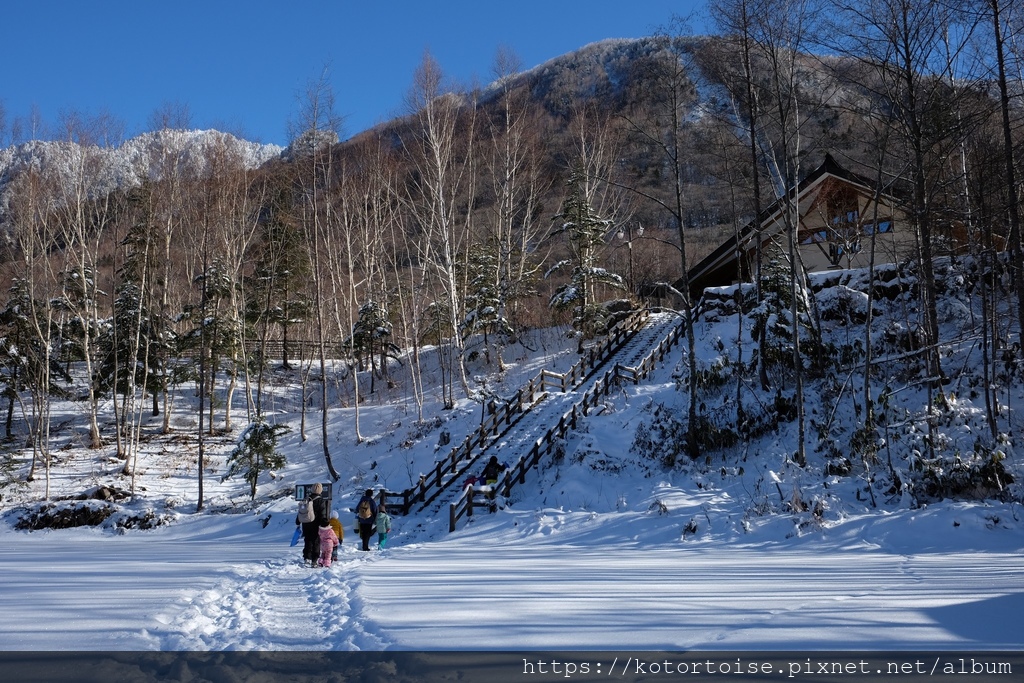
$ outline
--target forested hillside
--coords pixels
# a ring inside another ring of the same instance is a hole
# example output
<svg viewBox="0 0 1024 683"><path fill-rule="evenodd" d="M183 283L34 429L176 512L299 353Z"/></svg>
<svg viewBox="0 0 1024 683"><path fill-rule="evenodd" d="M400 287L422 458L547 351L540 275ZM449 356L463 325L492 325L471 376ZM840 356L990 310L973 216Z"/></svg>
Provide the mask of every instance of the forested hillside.
<svg viewBox="0 0 1024 683"><path fill-rule="evenodd" d="M161 431L172 432L176 388L195 382L199 402L196 438L201 463L205 437L240 427L231 412L242 394L247 424L263 425L270 361L301 369L304 395L315 396L325 467L337 479L328 426L340 382L356 415L353 442L360 442L359 409L401 359L420 422L428 395L440 395L443 408L487 395L466 364L501 372L506 348L532 329L570 323L582 349L627 309L654 302L680 311L686 327L683 418L673 437L677 452L695 458L707 449L709 418L699 392L709 370L699 366L694 323L706 308L688 292L687 269L778 198L788 231L750 266L756 286L736 304L755 323L750 352L730 371L741 403L744 382L775 399L799 430L793 461L801 465L817 441L804 388L827 364L808 274L795 254L799 217L785 192L829 153L902 203L915 237L914 275L898 305L912 308L901 343L921 361L917 377L937 411L948 401L934 259L951 255L974 263L972 329L987 375L981 386L991 425L974 453L998 452L999 386L989 364L1017 353L1024 310L1018 181L1021 137L1019 11L994 2L967 8L902 0L834 5L816 12L807 4L723 0L713 5L714 36L662 35L597 43L524 72L511 54L499 54L492 84L474 91L452 91L429 54L411 77L410 114L341 141L333 94L323 81L309 86L295 138L286 149L261 147L221 134L162 129L120 144L99 121L68 120L59 141L22 141L0 152L0 224L3 228L0 367L9 462L31 460L28 477L53 459L52 402L73 396L87 416L89 446L109 450L130 474L144 415L163 415ZM862 449L878 442L887 391L868 379L861 392ZM868 334L848 360L870 369L882 346ZM869 284L859 316L889 305ZM441 363L428 382L420 361L428 347ZM742 415L733 427L714 426L744 436Z"/></svg>

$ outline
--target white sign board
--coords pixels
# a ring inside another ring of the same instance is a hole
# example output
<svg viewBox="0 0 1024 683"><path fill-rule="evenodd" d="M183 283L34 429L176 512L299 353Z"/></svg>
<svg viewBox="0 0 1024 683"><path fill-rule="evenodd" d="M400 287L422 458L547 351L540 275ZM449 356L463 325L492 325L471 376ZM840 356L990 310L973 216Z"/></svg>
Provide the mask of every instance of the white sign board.
<svg viewBox="0 0 1024 683"><path fill-rule="evenodd" d="M295 487L295 499L300 501L312 496L313 482L308 484L297 484ZM321 483L323 489L321 495L324 498L329 500L333 498L332 489L332 482Z"/></svg>

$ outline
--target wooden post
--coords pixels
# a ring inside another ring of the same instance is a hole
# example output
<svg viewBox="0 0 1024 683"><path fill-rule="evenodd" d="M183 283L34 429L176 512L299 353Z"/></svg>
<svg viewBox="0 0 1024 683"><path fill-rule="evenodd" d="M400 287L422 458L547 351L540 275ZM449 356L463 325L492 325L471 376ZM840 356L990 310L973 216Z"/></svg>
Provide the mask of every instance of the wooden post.
<svg viewBox="0 0 1024 683"><path fill-rule="evenodd" d="M473 517L473 509L474 505L473 501L474 489L470 486L467 491L466 500L466 513L468 517Z"/></svg>
<svg viewBox="0 0 1024 683"><path fill-rule="evenodd" d="M451 533L455 531L456 527L456 503L451 503L449 509L449 532Z"/></svg>

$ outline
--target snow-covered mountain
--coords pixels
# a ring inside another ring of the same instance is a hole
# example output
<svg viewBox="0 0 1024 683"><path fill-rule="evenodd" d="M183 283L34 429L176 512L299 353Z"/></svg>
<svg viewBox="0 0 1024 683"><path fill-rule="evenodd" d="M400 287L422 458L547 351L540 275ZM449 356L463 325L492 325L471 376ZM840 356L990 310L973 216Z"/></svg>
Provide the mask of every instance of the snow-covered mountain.
<svg viewBox="0 0 1024 683"><path fill-rule="evenodd" d="M30 170L53 175L59 183L71 183L86 169L84 177L89 179L87 191L92 196L100 196L113 190L136 187L146 179L157 180L165 174L172 163L179 172L197 175L204 173L214 150L221 149L248 168L255 168L281 155L282 147L251 142L220 131L163 129L159 131L145 133L114 146L104 146L67 141L48 141L34 140L0 150L0 224L4 223L10 200L10 184L20 173Z"/></svg>

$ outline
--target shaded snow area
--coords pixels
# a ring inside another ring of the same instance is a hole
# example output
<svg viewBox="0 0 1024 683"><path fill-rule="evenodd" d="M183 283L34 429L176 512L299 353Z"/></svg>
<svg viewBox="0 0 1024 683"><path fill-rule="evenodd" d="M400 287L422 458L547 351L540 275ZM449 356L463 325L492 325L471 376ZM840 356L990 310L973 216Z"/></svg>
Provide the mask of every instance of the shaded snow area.
<svg viewBox="0 0 1024 683"><path fill-rule="evenodd" d="M450 537L409 542L409 532L399 531L391 549L364 555L349 539L334 567L314 570L300 565L295 548L288 548L289 524L262 526L246 515L186 521L168 528L116 537L95 530L5 535L0 570L6 578L0 599L0 625L5 649L141 649L184 650L231 649L665 649L1020 649L1024 628L1018 616L1024 605L1024 569L1020 560L1021 535L1017 529L987 529L982 511L967 506L939 505L922 512L855 520L811 538L788 539L768 533L759 542L736 538L682 543L676 536L686 513L682 499L680 513L657 519L642 511L603 514L545 509L489 515ZM1012 514L1008 508L994 507L987 513Z"/></svg>
<svg viewBox="0 0 1024 683"><path fill-rule="evenodd" d="M480 403L463 399L454 410L439 410L440 389L428 388L420 421L404 365L394 367L393 386L364 397L358 420L364 441L356 445L354 412L343 382L332 386L328 443L340 478L333 503L346 528L339 561L328 569L303 567L300 548L290 546L296 505L290 494L295 484L327 480L316 397L311 402L306 442L299 437L299 371L274 370L271 418L294 427L280 442L288 464L273 477L262 475L254 502L242 478L222 479L226 456L245 421L245 398L238 395L234 431L210 446L203 512L195 513L197 495L194 418L185 411L193 392L181 390L170 436L156 435L161 418L150 418L134 478L118 474L124 462L82 446L87 424L79 405L62 405L49 487L57 508L80 505L65 498L104 485L133 493L99 526L28 531L16 529L17 521L39 508L46 484L44 473L26 484L27 455L9 463L0 536L0 648L7 650L623 650L1020 650L1024 644L1024 530L1020 483L1024 475L1012 438L1019 425L1020 383L999 394L1002 463L1015 483L987 498L925 496L907 463L919 446L924 388L902 365L887 370L891 387L889 431L869 467L852 455L849 473L828 469L849 446L859 422L851 397L860 380L837 373L839 391L814 382L808 401L809 420L832 420L831 440L809 436L807 466L794 463L796 425L790 421L691 459L684 454L669 461L668 416L685 419L687 395L678 382L686 367L684 339L642 382L616 385L492 513L479 509L449 534L448 505L459 491L445 493L425 511L396 516L386 549L360 552L351 512L365 487L404 490L480 423ZM576 359L576 342L561 330L543 330L502 351L504 371L473 361L472 387L505 397L544 368L563 373ZM967 457L985 432L977 403L963 377L949 389L950 406L942 419L946 451ZM701 316L695 342L702 369L721 367L734 351L738 317L723 307ZM952 298L944 304L945 368L973 368L981 354L967 332L970 302ZM551 424L527 417L499 440L496 455L511 462ZM705 394L707 414L730 410L736 391L733 381ZM848 321L827 323L831 341L862 333ZM538 403L559 415L567 398L556 392ZM878 332L898 325L896 314L879 313ZM666 312L651 317L648 330L678 319ZM840 284L821 287L822 297L840 297ZM156 520L154 528L136 529L138 519ZM845 294L842 305L867 305ZM859 289L853 275L841 287Z"/></svg>

